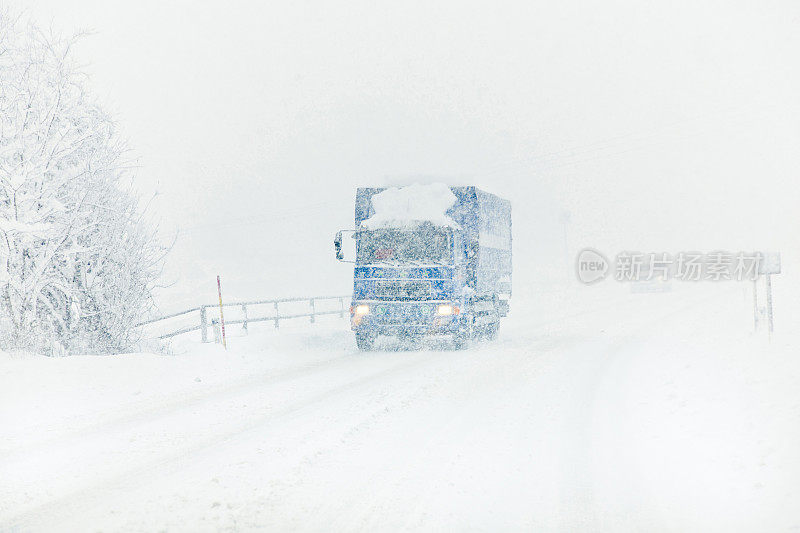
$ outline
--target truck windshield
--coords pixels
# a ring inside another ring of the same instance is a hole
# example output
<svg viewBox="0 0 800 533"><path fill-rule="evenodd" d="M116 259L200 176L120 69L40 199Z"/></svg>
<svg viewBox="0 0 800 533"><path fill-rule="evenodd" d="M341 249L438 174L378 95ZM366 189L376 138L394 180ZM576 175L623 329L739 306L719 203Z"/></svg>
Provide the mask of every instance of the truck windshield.
<svg viewBox="0 0 800 533"><path fill-rule="evenodd" d="M358 258L358 263L415 263L420 264L431 263L446 264L451 262L451 247L448 233L441 229L429 228L414 231L394 230L382 230L364 231L359 233Z"/></svg>

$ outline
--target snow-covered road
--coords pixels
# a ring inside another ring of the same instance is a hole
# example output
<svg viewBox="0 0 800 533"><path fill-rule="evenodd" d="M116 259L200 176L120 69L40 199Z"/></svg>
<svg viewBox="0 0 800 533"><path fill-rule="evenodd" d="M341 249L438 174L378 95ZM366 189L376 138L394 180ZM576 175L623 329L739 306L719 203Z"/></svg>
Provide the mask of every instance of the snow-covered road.
<svg viewBox="0 0 800 533"><path fill-rule="evenodd" d="M419 351L358 353L345 323L336 318L274 332L266 328L233 338L228 353L219 346L185 342L174 357L138 354L116 357L22 358L3 355L0 364L2 439L0 443L0 530L40 531L131 530L205 531L226 530L574 530L770 531L800 528L800 368L786 338L769 345L749 333L746 295L738 289L714 288L658 294L611 293L590 299L553 296L555 313L543 314L541 302L518 300L496 343L479 343L464 352L433 345Z"/></svg>

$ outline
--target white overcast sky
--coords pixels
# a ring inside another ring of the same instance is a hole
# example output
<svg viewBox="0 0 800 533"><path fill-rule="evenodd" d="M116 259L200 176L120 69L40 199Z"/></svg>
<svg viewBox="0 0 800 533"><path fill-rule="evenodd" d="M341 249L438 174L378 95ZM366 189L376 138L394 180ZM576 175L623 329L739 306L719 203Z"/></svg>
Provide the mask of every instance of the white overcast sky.
<svg viewBox="0 0 800 533"><path fill-rule="evenodd" d="M158 191L155 210L167 232L182 229L169 272L177 282L176 291L208 293L208 278L221 271L236 296L269 296L279 293L317 293L348 288L350 271L332 259L331 238L335 230L351 226L354 187L430 179L479 185L514 202L516 283L525 282L543 262L566 269L561 214L569 212L568 248L592 246L612 254L624 248L648 251L777 248L797 260L800 192L800 1L707 1L347 2L234 2L33 0L16 4L37 21L64 33L92 29L77 49L99 100L116 115L140 163L136 184L145 195Z"/></svg>

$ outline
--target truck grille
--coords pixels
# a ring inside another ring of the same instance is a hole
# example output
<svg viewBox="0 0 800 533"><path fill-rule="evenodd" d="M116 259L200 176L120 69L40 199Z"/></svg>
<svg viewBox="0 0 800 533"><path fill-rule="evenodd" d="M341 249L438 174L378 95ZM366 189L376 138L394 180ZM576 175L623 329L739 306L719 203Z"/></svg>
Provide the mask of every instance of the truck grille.
<svg viewBox="0 0 800 533"><path fill-rule="evenodd" d="M405 304L378 304L373 307L374 310L373 319L377 323L382 324L417 325L430 323L435 310L431 305Z"/></svg>
<svg viewBox="0 0 800 533"><path fill-rule="evenodd" d="M414 300L426 299L430 297L431 289L430 282L424 281L378 281L375 287L375 296L382 299L403 300L403 299Z"/></svg>

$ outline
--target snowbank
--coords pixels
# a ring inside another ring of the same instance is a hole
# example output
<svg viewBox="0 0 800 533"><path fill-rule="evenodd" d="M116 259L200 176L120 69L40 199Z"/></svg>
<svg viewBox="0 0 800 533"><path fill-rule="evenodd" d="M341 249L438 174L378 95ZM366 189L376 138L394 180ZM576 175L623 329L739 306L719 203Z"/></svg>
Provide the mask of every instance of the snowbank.
<svg viewBox="0 0 800 533"><path fill-rule="evenodd" d="M384 227L413 227L425 222L438 226L459 227L446 213L455 203L457 199L448 186L441 183L436 183L424 185L417 183L399 188L389 188L373 196L371 201L375 212L372 216L362 222L362 227L373 229Z"/></svg>

